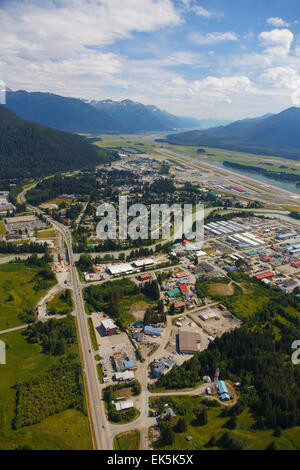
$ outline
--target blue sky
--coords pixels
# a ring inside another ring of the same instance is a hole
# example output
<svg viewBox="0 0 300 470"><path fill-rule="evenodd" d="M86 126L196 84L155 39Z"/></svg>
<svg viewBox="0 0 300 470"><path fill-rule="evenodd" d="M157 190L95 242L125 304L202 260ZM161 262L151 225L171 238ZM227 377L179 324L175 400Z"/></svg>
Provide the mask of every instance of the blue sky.
<svg viewBox="0 0 300 470"><path fill-rule="evenodd" d="M270 112L278 112L288 107L300 104L300 0L242 0L42 0L0 0L1 47L0 62L0 77L11 89L25 89L29 91L47 91L64 95L90 99L129 99L155 105L179 115L188 115L200 118L213 118L236 119L260 115Z"/></svg>

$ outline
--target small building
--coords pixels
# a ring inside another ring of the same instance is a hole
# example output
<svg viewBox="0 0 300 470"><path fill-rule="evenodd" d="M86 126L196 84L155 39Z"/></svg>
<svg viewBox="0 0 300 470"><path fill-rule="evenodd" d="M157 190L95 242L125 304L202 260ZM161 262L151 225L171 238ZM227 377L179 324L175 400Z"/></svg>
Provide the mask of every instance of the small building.
<svg viewBox="0 0 300 470"><path fill-rule="evenodd" d="M218 391L220 398L222 401L226 401L230 400L230 395L229 395L227 387L224 381L220 380L218 380Z"/></svg>
<svg viewBox="0 0 300 470"><path fill-rule="evenodd" d="M174 365L175 364L173 360L169 358L163 358L165 357L161 358L152 366L152 370L153 376L157 378L163 375L170 370Z"/></svg>
<svg viewBox="0 0 300 470"><path fill-rule="evenodd" d="M117 333L117 327L114 322L110 319L106 319L101 321L102 328L104 329L106 335L109 336L113 335Z"/></svg>
<svg viewBox="0 0 300 470"><path fill-rule="evenodd" d="M161 417L161 419L165 419L167 417L175 418L176 416L175 412L171 409L173 408L168 407Z"/></svg>
<svg viewBox="0 0 300 470"><path fill-rule="evenodd" d="M185 307L185 303L183 301L179 301L174 303L174 308L176 309L180 309Z"/></svg>
<svg viewBox="0 0 300 470"><path fill-rule="evenodd" d="M120 401L116 403L115 402L115 407L117 411L121 411L127 409L133 408L134 406L133 401L131 400L127 400L123 401Z"/></svg>
<svg viewBox="0 0 300 470"><path fill-rule="evenodd" d="M144 337L144 334L142 332L138 332L133 334L133 339L138 342L142 342Z"/></svg>
<svg viewBox="0 0 300 470"><path fill-rule="evenodd" d="M208 376L203 376L203 378L202 378L204 382L209 383L211 383L211 378Z"/></svg>
<svg viewBox="0 0 300 470"><path fill-rule="evenodd" d="M185 296L185 297L189 295L189 291L187 285L185 284L180 284L179 288L181 292L181 294Z"/></svg>
<svg viewBox="0 0 300 470"><path fill-rule="evenodd" d="M115 374L115 379L120 382L123 381L132 380L136 377L135 376L134 372L130 370L131 371L117 372Z"/></svg>
<svg viewBox="0 0 300 470"><path fill-rule="evenodd" d="M137 275L137 279L141 282L149 281L153 279L153 276L151 274L147 273L143 274L142 274L138 276Z"/></svg>
<svg viewBox="0 0 300 470"><path fill-rule="evenodd" d="M201 262L200 267L206 272L212 272L214 271L214 267L210 265L211 264L205 262Z"/></svg>
<svg viewBox="0 0 300 470"><path fill-rule="evenodd" d="M144 334L152 336L161 336L162 330L159 328L157 328L147 325L144 328Z"/></svg>
<svg viewBox="0 0 300 470"><path fill-rule="evenodd" d="M124 361L124 369L127 370L132 370L136 369L135 361L131 360L127 361Z"/></svg>
<svg viewBox="0 0 300 470"><path fill-rule="evenodd" d="M186 354L194 354L198 352L198 343L200 343L200 337L198 333L187 331L180 331L178 336L179 338L178 344L179 346L179 352Z"/></svg>
<svg viewBox="0 0 300 470"><path fill-rule="evenodd" d="M180 294L180 290L177 288L172 290L171 290L167 292L168 297L172 298L175 297L175 296Z"/></svg>
<svg viewBox="0 0 300 470"><path fill-rule="evenodd" d="M211 319L219 319L219 317L216 312L210 310L206 310L202 312L200 312L199 317L203 320L205 321Z"/></svg>
<svg viewBox="0 0 300 470"><path fill-rule="evenodd" d="M187 276L188 275L184 272L180 271L181 272L176 272L175 275L177 279L179 279Z"/></svg>

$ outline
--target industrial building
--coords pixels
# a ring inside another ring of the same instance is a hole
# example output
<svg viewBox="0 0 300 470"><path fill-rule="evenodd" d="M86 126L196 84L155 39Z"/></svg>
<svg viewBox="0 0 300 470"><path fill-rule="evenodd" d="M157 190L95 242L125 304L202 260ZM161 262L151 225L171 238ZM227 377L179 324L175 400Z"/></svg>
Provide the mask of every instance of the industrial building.
<svg viewBox="0 0 300 470"><path fill-rule="evenodd" d="M124 359L126 359L126 355L125 357L123 357L121 352L117 352L113 354L113 358L116 370L119 372L122 371L124 371Z"/></svg>
<svg viewBox="0 0 300 470"><path fill-rule="evenodd" d="M154 264L154 260L152 258L149 258L145 259L137 260L132 263L134 267L139 268L152 265Z"/></svg>
<svg viewBox="0 0 300 470"><path fill-rule="evenodd" d="M121 264L116 264L108 266L106 270L108 273L109 274L113 276L118 276L124 274L128 274L132 272L133 272L133 267L128 263L119 263Z"/></svg>
<svg viewBox="0 0 300 470"><path fill-rule="evenodd" d="M157 328L147 325L144 328L144 334L152 336L161 336L162 330L159 328Z"/></svg>
<svg viewBox="0 0 300 470"><path fill-rule="evenodd" d="M180 331L178 337L178 342L179 352L186 354L194 354L199 351L198 350L198 345L200 342L200 337L198 333L187 331Z"/></svg>
<svg viewBox="0 0 300 470"><path fill-rule="evenodd" d="M161 358L153 365L152 370L153 376L157 378L163 375L170 370L174 365L174 361L169 358L163 358L165 357Z"/></svg>
<svg viewBox="0 0 300 470"><path fill-rule="evenodd" d="M121 411L127 409L133 408L133 401L131 400L128 400L124 401L120 401L115 403L115 407L117 411Z"/></svg>
<svg viewBox="0 0 300 470"><path fill-rule="evenodd" d="M219 317L216 312L215 312L211 310L206 310L202 312L200 312L199 317L203 320L205 321L211 319L219 319Z"/></svg>
<svg viewBox="0 0 300 470"><path fill-rule="evenodd" d="M203 226L204 229L214 234L215 235L221 235L242 232L249 229L249 228L235 222L229 221L218 221L220 222L215 222L209 223Z"/></svg>
<svg viewBox="0 0 300 470"><path fill-rule="evenodd" d="M113 335L117 333L117 327L114 322L110 319L106 319L101 321L102 328L104 329L106 335L109 336Z"/></svg>
<svg viewBox="0 0 300 470"><path fill-rule="evenodd" d="M34 216L28 215L29 216L8 217L4 219L5 224L8 231L21 230L26 230L24 229L33 230L43 226L43 223L38 219Z"/></svg>
<svg viewBox="0 0 300 470"><path fill-rule="evenodd" d="M295 281L293 280L287 280L287 281L277 286L283 292L287 294L289 294L293 292L298 285L299 284Z"/></svg>
<svg viewBox="0 0 300 470"><path fill-rule="evenodd" d="M275 275L275 273L271 271L269 271L267 272L261 273L254 276L253 276L255 279L260 280L264 279L271 278Z"/></svg>
<svg viewBox="0 0 300 470"><path fill-rule="evenodd" d="M120 372L116 372L115 375L115 379L120 382L120 381L133 380L135 377L134 372L130 370L128 371Z"/></svg>

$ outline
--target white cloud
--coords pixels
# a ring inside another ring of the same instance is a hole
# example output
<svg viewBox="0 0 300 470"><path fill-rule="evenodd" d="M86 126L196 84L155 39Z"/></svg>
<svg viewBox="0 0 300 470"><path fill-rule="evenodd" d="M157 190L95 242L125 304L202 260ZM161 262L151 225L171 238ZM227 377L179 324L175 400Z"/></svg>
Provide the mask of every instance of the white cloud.
<svg viewBox="0 0 300 470"><path fill-rule="evenodd" d="M275 30L260 33L259 38L265 48L265 52L271 56L275 57L273 56L285 57L289 54L294 38L294 34L288 29L273 29Z"/></svg>
<svg viewBox="0 0 300 470"><path fill-rule="evenodd" d="M199 33L192 33L188 36L190 41L200 45L212 44L221 42L232 41L238 41L238 37L234 32L230 31L222 33L220 32L209 33L205 34L206 35Z"/></svg>
<svg viewBox="0 0 300 470"><path fill-rule="evenodd" d="M287 22L282 19L283 18L277 17L271 17L267 19L267 23L273 26L278 27L289 27L290 25L291 24Z"/></svg>
<svg viewBox="0 0 300 470"><path fill-rule="evenodd" d="M176 77L171 81L174 85L185 89L180 91L196 95L195 94L203 93L207 96L211 95L222 99L226 101L229 100L232 95L240 94L253 91L253 86L249 78L245 76L216 77L213 76L208 76L201 80L196 80L189 82L182 77Z"/></svg>
<svg viewBox="0 0 300 470"><path fill-rule="evenodd" d="M209 11L205 9L201 6L195 6L193 9L194 12L199 16L206 18L211 18L213 16L212 12Z"/></svg>
<svg viewBox="0 0 300 470"><path fill-rule="evenodd" d="M13 53L20 55L30 52L32 59L64 58L68 55L77 53L91 46L97 47L114 43L117 39L129 38L134 31L141 32L149 32L172 25L178 25L182 21L171 0L62 0L58 2L48 0L41 4L33 0L24 2L14 1L6 4L0 11L0 16L2 43L2 53Z"/></svg>
<svg viewBox="0 0 300 470"><path fill-rule="evenodd" d="M26 88L30 90L53 91L59 93L87 97L97 96L102 86L112 83L126 85L126 79L119 76L123 71L123 60L119 54L103 51L103 47L122 39L131 38L134 32L152 32L166 27L182 24L182 19L171 0L47 0L40 2L33 0L14 0L9 2L0 2L1 46L0 73L2 79L12 88ZM181 58L176 56L177 62Z"/></svg>
<svg viewBox="0 0 300 470"><path fill-rule="evenodd" d="M296 69L292 67L275 67L267 70L260 76L261 80L277 88L286 88L290 90L295 90L300 88L300 76Z"/></svg>

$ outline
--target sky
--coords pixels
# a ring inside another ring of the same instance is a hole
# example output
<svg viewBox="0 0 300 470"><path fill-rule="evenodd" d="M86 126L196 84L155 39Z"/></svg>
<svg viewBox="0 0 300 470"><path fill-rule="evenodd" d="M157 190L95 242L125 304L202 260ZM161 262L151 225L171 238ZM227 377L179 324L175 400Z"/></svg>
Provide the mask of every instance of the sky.
<svg viewBox="0 0 300 470"><path fill-rule="evenodd" d="M155 105L174 114L205 118L234 120L279 112L291 106L300 106L300 0L92 0L0 0L1 47L0 52L0 78L10 89L48 92L91 100L111 99L116 100L128 99Z"/></svg>

